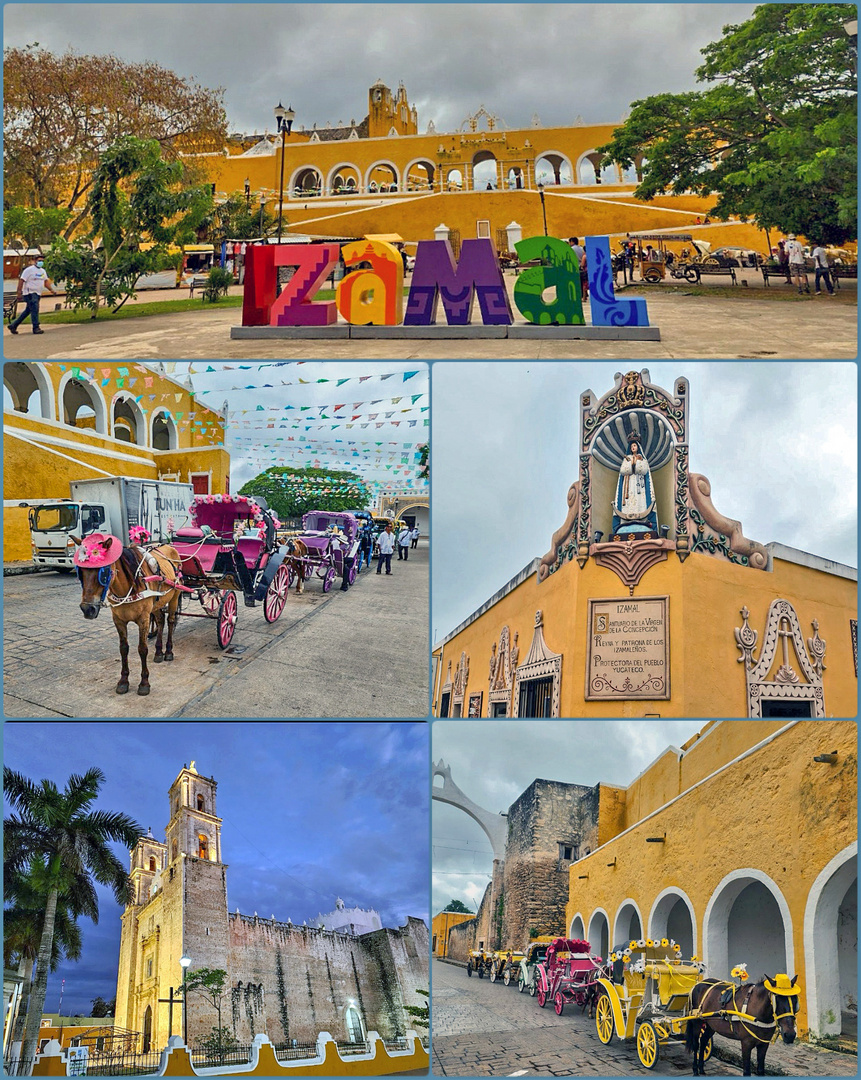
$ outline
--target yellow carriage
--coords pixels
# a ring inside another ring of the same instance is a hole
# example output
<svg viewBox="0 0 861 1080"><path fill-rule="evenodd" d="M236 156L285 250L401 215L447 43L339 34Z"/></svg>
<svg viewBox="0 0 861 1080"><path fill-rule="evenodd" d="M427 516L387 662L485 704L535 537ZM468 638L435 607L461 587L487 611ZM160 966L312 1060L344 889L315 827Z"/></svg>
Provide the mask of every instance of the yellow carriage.
<svg viewBox="0 0 861 1080"><path fill-rule="evenodd" d="M609 958L608 976L597 979L600 989L595 1011L597 1034L602 1043L609 1044L615 1034L620 1040L635 1038L638 1057L643 1066L650 1069L655 1066L664 1047L673 1042L684 1043L687 1024L691 1018L689 1010L689 994L703 978L703 965L694 959L682 960L680 947L671 938L635 940L614 949ZM712 1048L710 1039L702 1060L708 1060Z"/></svg>
<svg viewBox="0 0 861 1080"><path fill-rule="evenodd" d="M493 960L493 953L483 949L469 951L468 955L467 968L467 973L468 977L472 977L473 973L477 974L480 979L486 973L490 974Z"/></svg>
<svg viewBox="0 0 861 1080"><path fill-rule="evenodd" d="M511 950L502 950L494 953L491 964L490 975L491 982L503 981L506 986L510 985L512 980L516 981L520 963L524 956L522 952Z"/></svg>

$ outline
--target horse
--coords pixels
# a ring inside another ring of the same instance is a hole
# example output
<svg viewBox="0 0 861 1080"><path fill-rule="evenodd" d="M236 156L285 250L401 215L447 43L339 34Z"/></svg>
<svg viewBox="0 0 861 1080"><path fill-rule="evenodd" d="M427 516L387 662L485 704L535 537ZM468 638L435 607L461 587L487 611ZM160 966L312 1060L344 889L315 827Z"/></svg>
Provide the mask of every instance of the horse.
<svg viewBox="0 0 861 1080"><path fill-rule="evenodd" d="M95 620L105 603L110 607L118 635L121 660L121 675L116 687L116 694L125 694L129 691L128 636L128 623L136 623L139 631L138 650L141 662L141 679L137 692L141 697L150 694L147 635L151 614L157 619L155 663L174 660L172 635L176 624L180 593L171 583L178 580L179 554L173 546L163 545L146 551L135 545L124 547L115 537L107 537L90 545L92 566L86 566L86 556L77 564L78 576L82 586L81 611L86 619ZM169 630L166 645L163 651L163 634L166 614ZM119 546L122 551L111 559Z"/></svg>
<svg viewBox="0 0 861 1080"><path fill-rule="evenodd" d="M773 979L766 974L759 983L745 983L740 986L714 979L706 979L696 985L690 995L690 1009L693 1014L686 1027L686 1050L693 1054L693 1076L704 1075L704 1052L714 1032L741 1042L743 1075L751 1076L751 1054L755 1045L757 1054L756 1075L765 1075L764 1064L769 1045L779 1032L786 1044L791 1044L796 1038L795 1020L799 1006L800 987L796 987L797 975L790 981L787 975L778 975Z"/></svg>
<svg viewBox="0 0 861 1080"><path fill-rule="evenodd" d="M284 561L288 568L291 578L295 575L296 579L296 590L297 595L303 592L308 553L308 548L304 541L295 537L291 537L286 540L285 547L287 552Z"/></svg>

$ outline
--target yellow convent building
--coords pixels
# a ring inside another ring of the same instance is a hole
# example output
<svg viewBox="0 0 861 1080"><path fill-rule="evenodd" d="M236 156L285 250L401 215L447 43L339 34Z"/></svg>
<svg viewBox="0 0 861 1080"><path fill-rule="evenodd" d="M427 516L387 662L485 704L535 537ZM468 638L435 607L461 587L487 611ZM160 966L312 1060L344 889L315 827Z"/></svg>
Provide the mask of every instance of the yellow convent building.
<svg viewBox="0 0 861 1080"><path fill-rule="evenodd" d="M580 395L579 479L569 488L567 514L544 557L536 558L434 647L434 714L441 717L798 717L855 716L857 711L857 570L778 543L762 544L744 537L741 523L722 514L712 502L710 481L689 468L687 379L677 378L672 392L652 384L646 369L617 375L615 385L598 399L590 390Z"/></svg>
<svg viewBox="0 0 861 1080"><path fill-rule="evenodd" d="M225 493L229 488L229 456L224 447L224 415L195 401L192 382L180 383L164 371L138 363L99 362L90 365L53 362L8 362L3 365L4 397L4 562L30 560L31 550L27 508L19 504L70 498L69 482L117 476L178 481L192 484L196 493Z"/></svg>
<svg viewBox="0 0 861 1080"><path fill-rule="evenodd" d="M244 190L251 206L264 205L277 213L283 173L285 230L320 237L359 237L370 234L399 235L409 244L425 239L449 237L456 252L462 239L490 237L499 250L512 249L514 240L546 233L559 237L613 234L660 230L691 232L697 238L711 243L750 246L765 253L767 237L752 225L736 222L701 225L714 203L693 195L661 196L646 204L632 197L642 159L626 173L615 166L601 168L597 147L608 142L619 123L544 127L536 115L528 128L512 129L482 106L453 132L437 132L432 122L419 134L416 108L410 105L403 84L394 92L380 80L368 89L367 114L362 121L290 130L289 134L258 137L232 136L222 152L187 156L203 167L219 198Z"/></svg>

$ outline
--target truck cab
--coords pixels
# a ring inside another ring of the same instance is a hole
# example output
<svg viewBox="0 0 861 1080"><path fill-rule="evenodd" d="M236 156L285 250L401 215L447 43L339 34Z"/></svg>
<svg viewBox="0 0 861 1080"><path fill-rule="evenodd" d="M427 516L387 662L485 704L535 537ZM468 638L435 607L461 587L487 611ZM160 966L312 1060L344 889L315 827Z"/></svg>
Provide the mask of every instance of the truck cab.
<svg viewBox="0 0 861 1080"><path fill-rule="evenodd" d="M75 544L72 535L80 539L93 532L104 531L108 518L107 509L104 504L61 500L47 500L41 503L29 504L28 511L34 565L52 567L62 572L71 571L74 567Z"/></svg>

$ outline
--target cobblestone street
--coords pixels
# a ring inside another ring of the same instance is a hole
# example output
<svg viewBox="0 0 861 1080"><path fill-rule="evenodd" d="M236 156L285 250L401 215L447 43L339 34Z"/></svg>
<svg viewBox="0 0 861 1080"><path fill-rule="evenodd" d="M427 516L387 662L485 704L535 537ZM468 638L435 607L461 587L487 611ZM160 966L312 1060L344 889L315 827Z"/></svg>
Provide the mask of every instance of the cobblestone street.
<svg viewBox="0 0 861 1080"><path fill-rule="evenodd" d="M609 1046L603 1046L597 1036L595 1022L574 1006L567 1006L560 1017L549 1003L542 1010L529 994L519 994L515 987L467 976L463 967L437 961L432 964L432 1072L440 1076L630 1076L643 1075L690 1076L692 1063L681 1044L663 1048L656 1066L649 1071L640 1065L633 1040L621 1042L615 1036ZM766 1063L766 1073L773 1075L856 1075L857 1058L798 1045L771 1047ZM741 1068L718 1059L716 1052L707 1064L708 1077L741 1075ZM722 1040L723 1046L737 1051L738 1045Z"/></svg>

